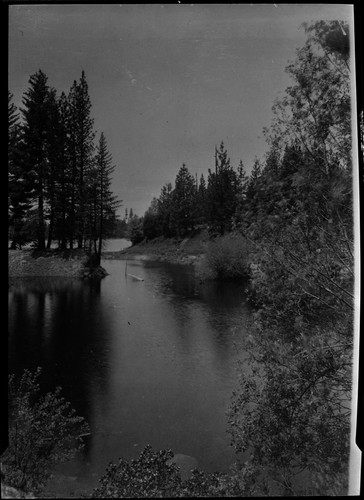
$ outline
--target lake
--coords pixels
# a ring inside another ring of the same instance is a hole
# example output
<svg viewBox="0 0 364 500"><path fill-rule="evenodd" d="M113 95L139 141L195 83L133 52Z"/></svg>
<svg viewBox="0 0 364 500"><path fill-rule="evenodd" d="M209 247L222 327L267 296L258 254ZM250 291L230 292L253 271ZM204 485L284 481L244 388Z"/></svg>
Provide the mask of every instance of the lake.
<svg viewBox="0 0 364 500"><path fill-rule="evenodd" d="M21 373L24 368L42 367L42 383L45 390L53 390L57 385L63 388L62 394L90 424L92 434L87 439L85 449L71 462L57 467L57 476L49 485L50 494L69 496L92 490L110 462L120 458L137 458L146 445L150 444L155 450L165 448L194 457L204 471L227 471L235 457L226 428L226 412L237 379L236 368L237 353L235 344L247 331L247 324L251 313L242 284L209 282L201 283L196 280L192 266L144 261L128 261L128 272L145 280L139 281L125 275L125 260L103 260L102 264L109 275L98 283L74 279L36 278L11 279L9 291L9 372Z"/></svg>

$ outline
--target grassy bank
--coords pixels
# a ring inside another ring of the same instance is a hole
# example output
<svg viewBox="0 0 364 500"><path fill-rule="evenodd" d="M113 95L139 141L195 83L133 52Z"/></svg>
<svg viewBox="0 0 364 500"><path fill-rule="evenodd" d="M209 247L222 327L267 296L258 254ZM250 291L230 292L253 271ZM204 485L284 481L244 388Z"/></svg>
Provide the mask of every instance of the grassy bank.
<svg viewBox="0 0 364 500"><path fill-rule="evenodd" d="M67 250L63 251L53 250L40 251L30 250L9 250L8 255L8 276L13 277L38 276L86 278L101 277L106 276L106 272L102 267L91 268L89 265L89 256L82 250Z"/></svg>

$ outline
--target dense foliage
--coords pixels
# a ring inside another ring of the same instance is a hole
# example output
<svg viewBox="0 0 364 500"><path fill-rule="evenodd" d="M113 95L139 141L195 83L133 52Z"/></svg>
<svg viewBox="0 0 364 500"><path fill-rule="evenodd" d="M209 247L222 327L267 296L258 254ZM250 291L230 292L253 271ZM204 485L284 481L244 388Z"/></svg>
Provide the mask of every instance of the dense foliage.
<svg viewBox="0 0 364 500"><path fill-rule="evenodd" d="M27 492L39 492L50 477L53 466L57 463L69 460L83 445L83 436L89 433L89 428L83 418L76 415L75 411L70 405L60 394L59 388L42 396L39 384L40 368L35 373L25 370L22 376L17 379L13 375L9 377L9 387L8 391L9 403L9 445L2 457L2 463L1 474L3 483Z"/></svg>
<svg viewBox="0 0 364 500"><path fill-rule="evenodd" d="M216 279L220 280L235 279L246 279L250 273L250 259L249 242L240 232L230 232L222 236L218 236L210 240L205 246L205 254L204 258L197 268L197 273L201 279Z"/></svg>
<svg viewBox="0 0 364 500"><path fill-rule="evenodd" d="M147 445L138 458L128 461L120 458L117 464L110 463L105 473L99 480L99 486L95 488L91 496L93 498L181 498L241 496L253 496L262 494L266 491L263 485L255 484L256 472L253 467L242 467L237 464L232 469L231 474L219 473L205 473L196 469L191 470L190 477L182 480L178 467L173 461L173 451L167 450L153 451L151 446Z"/></svg>
<svg viewBox="0 0 364 500"><path fill-rule="evenodd" d="M9 234L12 249L27 242L34 241L38 249L50 248L53 241L57 241L60 248L72 248L76 243L78 248L87 248L99 256L103 238L111 232L115 218L115 211L121 204L112 193L110 188L113 169L111 156L107 149L106 140L102 132L97 146L94 142L95 136L91 114L91 105L86 78L83 71L79 82L74 81L68 96L63 93L58 97L55 89L49 87L47 76L40 70L29 78L29 87L23 97L23 106L19 117L10 92L8 97L9 151Z"/></svg>
<svg viewBox="0 0 364 500"><path fill-rule="evenodd" d="M170 497L181 482L176 465L172 464L168 465L167 461L172 458L173 454L169 451L163 450L153 453L151 447L147 446L142 452L139 458L135 460L128 461L120 458L118 464L110 464L107 469L104 475L99 481L100 485L95 489L92 496L95 498L114 498L119 497L123 498L140 497Z"/></svg>
<svg viewBox="0 0 364 500"><path fill-rule="evenodd" d="M350 110L349 71L346 44L341 51L333 42L347 35L347 29L336 23L317 23L306 30L309 35L306 46L298 52L297 61L287 67L294 84L276 105L276 116L269 134L271 149L264 166L250 183L243 209L239 215L239 229L251 243L251 285L258 307L244 349L249 351L253 374L247 377L241 369L240 389L235 394L229 414L229 428L236 451L252 450L252 462L260 468L263 474L282 484L283 491L317 494L346 494L350 436L351 368L353 341L354 283L354 252ZM331 92L325 91L327 82Z"/></svg>

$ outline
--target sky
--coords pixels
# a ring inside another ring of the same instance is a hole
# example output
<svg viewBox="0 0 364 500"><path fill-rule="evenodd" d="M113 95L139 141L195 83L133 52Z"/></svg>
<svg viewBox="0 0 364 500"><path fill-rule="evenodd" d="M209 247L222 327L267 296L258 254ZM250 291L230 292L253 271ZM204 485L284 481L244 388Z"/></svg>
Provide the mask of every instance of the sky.
<svg viewBox="0 0 364 500"><path fill-rule="evenodd" d="M8 80L15 104L19 107L31 75L40 69L48 76L48 84L60 92L68 93L73 82L80 79L83 69L87 78L97 140L103 131L115 166L112 184L113 192L124 202L118 212L123 217L126 208L141 216L147 210L153 197L159 197L162 186L168 182L173 184L179 168L185 163L192 174L207 176L208 168L214 168L214 147L223 141L234 168L242 160L247 172L251 171L255 157L262 159L268 148L261 129L271 124L273 104L291 82L285 68L305 41L304 30L300 27L303 22L335 19L353 22L353 7L349 5L327 4L272 4L200 4L196 5L162 4L78 4L15 5L9 6L9 57Z"/></svg>

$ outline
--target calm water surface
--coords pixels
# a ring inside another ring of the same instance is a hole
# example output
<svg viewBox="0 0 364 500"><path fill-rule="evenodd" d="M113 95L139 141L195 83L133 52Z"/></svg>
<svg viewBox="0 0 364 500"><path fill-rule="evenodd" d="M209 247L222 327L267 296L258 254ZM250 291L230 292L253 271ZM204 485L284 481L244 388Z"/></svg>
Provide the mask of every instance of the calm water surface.
<svg viewBox="0 0 364 500"><path fill-rule="evenodd" d="M197 458L200 469L226 471L235 458L227 436L225 412L236 383L236 350L234 344L246 332L250 309L246 302L243 286L236 284L198 283L191 266L129 261L127 271L145 279L141 282L125 276L125 260L104 260L102 264L110 275L97 284L70 279L38 278L12 280L9 292L9 370L19 374L25 367L33 369L42 365L44 389L50 390L59 384L63 389L63 394L89 423L92 431L85 448L73 461L57 468L58 480L51 483L50 490L65 496L92 489L109 463L120 458L136 458L148 442L155 449L167 448Z"/></svg>

